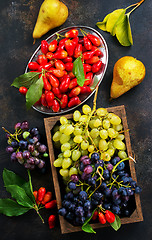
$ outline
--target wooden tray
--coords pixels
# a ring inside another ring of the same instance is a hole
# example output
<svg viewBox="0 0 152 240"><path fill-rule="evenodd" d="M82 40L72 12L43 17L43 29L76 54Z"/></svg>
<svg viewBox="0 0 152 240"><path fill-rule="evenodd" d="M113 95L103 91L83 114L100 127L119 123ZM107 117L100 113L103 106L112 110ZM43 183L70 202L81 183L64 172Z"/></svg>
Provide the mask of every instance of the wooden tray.
<svg viewBox="0 0 152 240"><path fill-rule="evenodd" d="M54 166L53 163L55 159L53 146L51 132L52 129L56 123L60 118L60 116L55 116L57 117L53 117L45 118L44 121L47 139L49 152L50 162L51 166L54 185L57 203L57 207L59 210L62 206L61 195L58 177L57 170ZM131 147L129 131L126 131L128 128L126 113L124 105L120 105L122 106L119 106L107 108L108 112L112 112L118 115L122 120L123 125L125 132L125 138L128 156L132 156L132 151ZM135 210L130 217L121 218L121 223L124 224L143 221L143 218L139 194L135 194L135 200L136 208ZM72 232L81 231L81 227L71 225L71 224L64 219L64 217L60 216L59 217L61 227L61 231L63 234ZM137 181L134 163L132 160L129 160L129 164L131 176L133 180ZM94 223L96 224L91 224L91 225L93 229L98 228L104 227L105 226L109 226L108 224L102 225L99 223ZM72 114L67 114L69 115L63 115L68 119L72 118Z"/></svg>

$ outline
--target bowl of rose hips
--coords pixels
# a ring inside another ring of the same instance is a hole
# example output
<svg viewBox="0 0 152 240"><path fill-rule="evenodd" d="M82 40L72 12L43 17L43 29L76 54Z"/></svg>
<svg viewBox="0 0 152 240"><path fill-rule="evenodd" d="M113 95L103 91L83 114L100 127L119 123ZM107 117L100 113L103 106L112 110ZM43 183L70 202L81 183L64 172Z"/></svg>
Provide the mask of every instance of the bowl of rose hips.
<svg viewBox="0 0 152 240"><path fill-rule="evenodd" d="M100 33L91 27L81 26L71 26L63 29L55 33L46 39L42 41L40 45L33 54L28 63L25 72L26 73L31 72L36 74L32 79L32 82L36 75L37 82L40 86L41 95L39 95L40 99L31 106L38 111L45 114L53 115L65 113L74 109L85 102L95 91L96 86L100 84L104 76L108 62L108 50L106 42ZM33 94L36 94L37 89L37 85ZM30 99L31 97L26 96L26 99ZM29 89L26 90L27 94ZM19 89L21 93L22 89Z"/></svg>

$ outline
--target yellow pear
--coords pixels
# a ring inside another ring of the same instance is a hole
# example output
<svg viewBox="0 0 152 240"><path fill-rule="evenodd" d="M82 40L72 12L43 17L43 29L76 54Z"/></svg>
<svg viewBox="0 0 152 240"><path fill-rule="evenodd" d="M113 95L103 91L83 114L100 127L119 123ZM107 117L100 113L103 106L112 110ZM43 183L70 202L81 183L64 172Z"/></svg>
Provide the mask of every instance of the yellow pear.
<svg viewBox="0 0 152 240"><path fill-rule="evenodd" d="M39 13L35 27L33 33L33 37L34 39L39 38L50 30L61 25L65 22L68 17L68 9L66 5L60 1L58 0L44 0L40 8Z"/></svg>
<svg viewBox="0 0 152 240"><path fill-rule="evenodd" d="M115 63L113 71L113 79L111 87L111 92L110 94L111 98L117 98L129 90L137 85L142 82L145 76L146 71L143 63L135 58L130 56L126 56L121 58Z"/></svg>

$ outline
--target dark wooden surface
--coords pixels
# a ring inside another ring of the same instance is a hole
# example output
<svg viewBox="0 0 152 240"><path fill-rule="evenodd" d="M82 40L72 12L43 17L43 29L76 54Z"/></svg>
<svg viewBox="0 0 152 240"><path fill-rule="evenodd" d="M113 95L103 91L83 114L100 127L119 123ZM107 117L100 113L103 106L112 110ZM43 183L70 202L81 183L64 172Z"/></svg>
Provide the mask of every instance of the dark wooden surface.
<svg viewBox="0 0 152 240"><path fill-rule="evenodd" d="M49 230L47 223L47 219L51 212L43 210L41 212L47 224L43 225L35 212L31 212L19 217L7 217L0 214L0 239L3 240L21 240L31 239L35 240L44 239L50 239L55 240L59 239L66 240L82 238L85 240L90 239L99 239L104 238L108 239L141 240L152 240L152 209L151 205L152 197L152 189L151 185L152 179L152 163L151 159L152 139L151 141L152 130L151 126L152 120L152 86L151 82L152 76L151 64L152 50L152 34L151 30L152 22L151 14L152 10L152 1L146 0L130 17L134 43L132 47L124 47L120 46L116 39L105 32L99 31L103 36L108 44L109 52L109 64L104 78L99 90L97 106L110 107L124 104L126 108L128 123L130 131L132 147L137 159L136 170L138 183L142 188L141 201L144 218L144 222L125 225L117 232L110 228L98 229L96 235L91 235L81 232L65 235L61 235L58 219L55 229ZM84 25L93 27L98 30L95 26L96 22L102 20L105 15L117 8L123 8L136 2L135 0L107 0L96 0L92 1L88 0L76 0L72 1L68 0L64 0L69 9L69 16L64 25L51 31L33 45L32 32L42 0L33 0L29 1L21 0L0 0L0 64L1 68L0 89L0 127L4 126L7 130L13 131L14 124L19 121L28 120L31 127L38 126L42 134L42 140L46 141L44 122L43 120L45 116L33 110L26 112L24 99L15 88L10 87L13 79L23 73L26 65L33 52L42 40L61 28L73 25ZM115 62L121 57L127 55L135 57L143 62L146 68L146 77L142 83L118 99L110 102L109 99L109 94L112 77L112 72ZM5 152L6 144L5 134L0 129L0 197L4 198L9 196L3 187L2 174L3 169L6 168L14 171L22 176L27 178L27 174L24 168L18 164L11 163L8 154ZM54 190L49 162L46 173L42 174L36 171L32 173L32 178L34 189L44 186L49 190ZM92 96L88 102L92 107Z"/></svg>

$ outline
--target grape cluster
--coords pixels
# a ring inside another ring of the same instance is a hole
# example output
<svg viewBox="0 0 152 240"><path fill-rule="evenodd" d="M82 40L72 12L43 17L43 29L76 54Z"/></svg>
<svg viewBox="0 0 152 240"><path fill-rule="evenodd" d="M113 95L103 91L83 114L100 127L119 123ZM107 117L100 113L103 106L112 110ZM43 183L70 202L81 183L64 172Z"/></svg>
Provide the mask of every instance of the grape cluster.
<svg viewBox="0 0 152 240"><path fill-rule="evenodd" d="M122 159L127 158L126 147L124 140L123 127L120 117L112 113L108 113L106 109L100 108L94 111L87 105L83 105L82 109L83 115L77 109L73 115L73 120L69 120L65 117L62 116L60 119L60 126L56 125L54 129L53 139L55 147L60 148L61 152L58 157L54 162L54 167L61 167L60 173L64 178L68 178L73 174L77 174L77 170L76 166L77 162L81 156L92 154L94 152L99 152L101 158L105 161L109 161L115 155L119 156Z"/></svg>
<svg viewBox="0 0 152 240"><path fill-rule="evenodd" d="M95 208L99 207L99 209L109 210L118 215L123 216L129 216L131 213L129 209L129 201L135 193L140 193L141 189L128 173L124 161L130 159L128 158L121 160L118 156L113 158L109 161L105 161L101 160L98 153L95 152L91 154L91 159L87 156L82 156L80 159L78 169L79 174L72 174L68 183L67 187L69 192L65 194L61 209L59 209L59 214L65 217L69 221L74 224L82 225L87 217L91 216L92 212Z"/></svg>
<svg viewBox="0 0 152 240"><path fill-rule="evenodd" d="M40 143L40 134L38 128L36 127L29 129L29 124L26 120L21 123L17 123L14 128L15 132L12 134L5 129L3 128L5 130L8 144L6 151L11 154L10 157L12 162L18 162L28 169L33 170L36 166L41 169L45 167L45 162L42 158L48 157L47 148L45 145Z"/></svg>

